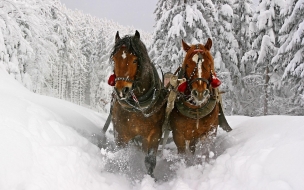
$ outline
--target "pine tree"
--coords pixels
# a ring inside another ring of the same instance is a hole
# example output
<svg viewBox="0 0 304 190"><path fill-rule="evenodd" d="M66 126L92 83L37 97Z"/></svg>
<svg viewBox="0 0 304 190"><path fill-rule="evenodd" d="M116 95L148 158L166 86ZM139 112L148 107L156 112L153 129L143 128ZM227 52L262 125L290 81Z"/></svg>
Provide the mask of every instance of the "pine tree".
<svg viewBox="0 0 304 190"><path fill-rule="evenodd" d="M250 39L249 23L250 23L253 12L252 9L252 0L235 0L234 5L233 3L234 16L234 20L233 18L234 24L234 31L235 35L238 45L239 48L237 50L238 65L237 66L242 76L246 76L246 71L245 66L244 66L242 61L241 61L245 53L250 47L251 40Z"/></svg>
<svg viewBox="0 0 304 190"><path fill-rule="evenodd" d="M246 51L251 48L251 42L249 26L250 21L252 17L253 12L251 7L252 7L252 0L236 0L233 4L233 10L234 14L233 23L233 30L235 38L238 44L238 48L235 49L238 61L237 62L237 66L239 74L237 76L237 83L234 82L233 88L232 98L227 97L235 103L232 109L234 109L233 113L249 115L248 110L248 102L252 102L252 97L247 93L249 89L246 89L245 82L247 82L247 78L245 77L248 73L248 69L246 68L244 63L242 60ZM233 97L237 97L237 99L233 98ZM249 92L252 93L252 91Z"/></svg>
<svg viewBox="0 0 304 190"><path fill-rule="evenodd" d="M150 53L153 62L158 65L162 67L165 72L174 72L182 64L184 53L181 47L181 43L182 39L191 44L200 43L204 43L208 38L212 38L212 34L207 21L206 18L210 19L209 18L213 10L210 10L209 7L213 8L213 5L211 1L204 1L204 4L200 1L196 1L190 0L186 1L176 0L174 1L172 0L170 5L171 9L166 10L162 9L162 14L161 16L157 15L158 20L156 26L153 36L153 40ZM162 5L163 1L160 0L158 5ZM161 11L155 11L157 13L161 12Z"/></svg>
<svg viewBox="0 0 304 190"><path fill-rule="evenodd" d="M231 114L234 114L242 112L242 108L239 101L238 97L240 86L240 81L241 77L239 65L238 60L239 53L237 50L239 49L238 45L233 28L233 23L235 16L233 10L232 1L228 0L214 0L216 15L215 24L213 28L215 60L215 64L219 76L223 82L220 89L226 92L224 97L225 107Z"/></svg>
<svg viewBox="0 0 304 190"><path fill-rule="evenodd" d="M262 114L264 115L273 114L274 108L273 110L269 110L270 105L274 102L273 86L270 82L275 80L270 78L271 76L276 77L276 75L273 75L273 69L271 66L271 60L275 55L279 46L278 40L278 36L279 30L282 25L282 21L280 19L280 11L284 6L284 1L268 0L262 0L259 5L258 12L256 12L253 18L253 26L250 28L254 30L252 35L253 39L254 39L251 50L247 52L243 59L246 65L250 65L253 66L251 71L252 73L252 77L260 79L262 77L255 77L259 75L263 77L263 81L259 81L251 87L255 88L262 93L256 97L258 101L254 102L258 109L254 109L260 111L255 114ZM261 110L261 106L263 109Z"/></svg>
<svg viewBox="0 0 304 190"><path fill-rule="evenodd" d="M293 92L293 95L290 95L289 101L284 101L289 103L284 106L288 113L300 115L304 115L304 108L303 110L304 102L304 42L304 0L291 0L286 2L286 4L281 11L281 19L285 21L280 30L280 36L278 41L280 42L280 47L276 56L272 60L272 64L274 65L274 69L278 72L284 72L283 76L284 82L289 88L287 89ZM293 105L292 109L286 105Z"/></svg>
<svg viewBox="0 0 304 190"><path fill-rule="evenodd" d="M78 34L80 38L80 42L81 46L80 48L82 52L82 55L84 55L86 60L86 69L87 71L85 75L87 79L88 80L84 83L87 84L83 87L85 88L84 92L84 99L85 99L84 103L87 105L91 105L91 100L90 95L91 87L92 69L93 63L91 62L92 60L93 55L95 46L97 39L97 28L89 27L87 26L92 26L94 22L95 23L98 23L98 20L97 20L92 17L88 15L84 15L80 21L79 20L79 25Z"/></svg>
<svg viewBox="0 0 304 190"><path fill-rule="evenodd" d="M109 101L109 95L111 91L105 82L107 77L112 71L112 65L108 63L108 55L114 44L114 37L117 30L124 34L134 33L135 29L132 27L124 27L112 21L97 19L89 15L86 15L79 11L73 11L68 9L57 0L6 0L0 2L0 64L3 65L7 72L29 89L37 93L48 95L71 101L78 104L90 104L91 108L99 107L101 111ZM152 36L145 32L141 32L142 39L149 44ZM99 100L103 101L102 105Z"/></svg>
<svg viewBox="0 0 304 190"><path fill-rule="evenodd" d="M17 80L22 83L22 75L24 74L24 70L26 66L26 60L30 55L28 54L32 53L32 49L28 41L27 42L27 37L32 35L30 30L28 29L30 26L24 11L26 4L19 1L12 1L14 2L6 1L1 1L0 4L1 9L0 12L1 17L0 18L1 27L3 38L6 48L3 48L3 53L6 57L1 59L5 60L4 65L9 74L13 76Z"/></svg>
<svg viewBox="0 0 304 190"><path fill-rule="evenodd" d="M111 96L111 92L110 88L107 83L107 78L111 72L111 68L109 64L108 65L109 55L107 51L106 52L106 47L104 31L100 30L98 35L97 38L97 42L94 47L93 50L93 55L91 58L91 67L90 92L90 107L95 108L99 111L108 111L106 110L106 106L109 102L110 104Z"/></svg>

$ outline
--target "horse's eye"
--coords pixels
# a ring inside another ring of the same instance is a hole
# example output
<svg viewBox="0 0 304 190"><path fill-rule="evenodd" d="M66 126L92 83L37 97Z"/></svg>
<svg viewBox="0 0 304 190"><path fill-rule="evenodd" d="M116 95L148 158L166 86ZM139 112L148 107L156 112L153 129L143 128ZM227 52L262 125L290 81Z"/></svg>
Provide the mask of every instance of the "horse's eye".
<svg viewBox="0 0 304 190"><path fill-rule="evenodd" d="M138 60L136 59L132 62L135 64L139 63L138 62Z"/></svg>

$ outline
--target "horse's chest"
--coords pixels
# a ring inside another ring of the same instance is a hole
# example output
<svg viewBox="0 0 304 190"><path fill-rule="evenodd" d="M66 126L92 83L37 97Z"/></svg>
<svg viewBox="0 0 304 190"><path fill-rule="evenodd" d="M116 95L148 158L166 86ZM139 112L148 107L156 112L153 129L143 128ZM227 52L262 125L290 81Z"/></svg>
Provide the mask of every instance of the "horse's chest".
<svg viewBox="0 0 304 190"><path fill-rule="evenodd" d="M126 110L125 110L117 103L116 103L113 108L112 114L113 118L113 123L115 130L120 131L126 131L129 133L135 133L137 134L144 133L151 130L151 129L156 127L156 125L159 129L161 126L162 119L158 119L161 118L160 115L165 113L157 113L154 115L148 118L139 112L130 112Z"/></svg>
<svg viewBox="0 0 304 190"><path fill-rule="evenodd" d="M187 139L196 138L204 134L205 134L211 129L212 125L206 124L201 121L201 123L200 123L199 119L198 121L195 121L191 122L191 126L190 124L186 129L184 134Z"/></svg>
<svg viewBox="0 0 304 190"><path fill-rule="evenodd" d="M174 131L179 134L183 134L184 138L190 140L194 138L198 138L208 133L211 129L213 127L216 125L217 117L213 117L213 113L203 118L199 119L195 119L189 118L183 115L176 109L172 111L171 120L171 126Z"/></svg>

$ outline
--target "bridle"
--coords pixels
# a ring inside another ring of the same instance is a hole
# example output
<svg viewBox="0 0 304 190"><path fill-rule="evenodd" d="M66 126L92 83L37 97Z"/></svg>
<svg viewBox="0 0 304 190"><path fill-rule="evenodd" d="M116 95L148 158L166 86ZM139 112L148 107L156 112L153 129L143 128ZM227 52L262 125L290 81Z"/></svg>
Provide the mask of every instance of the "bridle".
<svg viewBox="0 0 304 190"><path fill-rule="evenodd" d="M186 77L187 82L188 86L187 84L188 89L192 89L192 84L197 81L202 81L206 83L207 84L207 88L208 90L210 86L210 82L212 74L210 71L210 75L209 79L204 78L200 77L193 79L191 78L196 74L196 70L197 72L199 66L199 62L203 60L203 59L202 55L205 54L205 50L203 50L199 48L199 43L198 45L197 43L196 48L193 52L195 52L195 53L192 57L196 54L198 55L198 57L195 68L194 68L189 77ZM180 75L179 75L180 77L178 78L181 78L185 76L185 70L182 69ZM204 63L201 63L204 70L208 71L203 64ZM188 66L187 64L186 67ZM210 65L209 66L210 68Z"/></svg>
<svg viewBox="0 0 304 190"><path fill-rule="evenodd" d="M128 77L116 77L115 80L115 82L120 81L124 81L128 82L135 83L136 80L133 80Z"/></svg>
<svg viewBox="0 0 304 190"><path fill-rule="evenodd" d="M116 77L114 82L121 81L131 82L132 84L131 90L129 92L129 96L126 98L120 98L115 89L114 91L115 99L117 100L124 109L133 112L140 112L146 117L148 117L152 115L159 110L166 101L166 99L156 108L152 109L159 98L161 94L162 85L161 85L160 81L155 78L158 74L156 69L154 65L152 65L152 81L150 81L152 84L150 88L144 94L139 97L138 98L135 94L135 90L136 91L140 92L140 84L141 82L140 73L144 71L140 70L143 69L141 65L141 59L135 54L138 58L137 70L135 75L135 79L133 80L129 78L131 77Z"/></svg>
<svg viewBox="0 0 304 190"><path fill-rule="evenodd" d="M205 54L205 50L203 50L199 48L199 44L197 44L195 49L193 50L194 54L191 56L192 60L194 56L197 55L198 57L197 62L196 60L196 65L188 78L188 76L186 76L186 68L181 68L178 78L186 78L187 84L187 89L191 92L192 88L192 84L197 81L201 81L206 83L207 84L207 88L209 91L210 95L206 102L202 105L197 105L193 104L193 97L186 92L185 94L183 93L179 93L180 101L177 101L176 104L175 104L180 113L187 117L198 120L197 121L197 126L200 119L211 113L211 112L214 108L216 104L215 94L211 88L212 71L210 69L210 76L208 79L201 77L198 76L197 71L199 68L199 64L201 64L202 68L200 69L203 69L208 72L209 72L203 63L202 58L203 60L203 55ZM192 78L197 74L198 78ZM187 63L185 67L189 66L188 65ZM208 66L211 67L211 65Z"/></svg>

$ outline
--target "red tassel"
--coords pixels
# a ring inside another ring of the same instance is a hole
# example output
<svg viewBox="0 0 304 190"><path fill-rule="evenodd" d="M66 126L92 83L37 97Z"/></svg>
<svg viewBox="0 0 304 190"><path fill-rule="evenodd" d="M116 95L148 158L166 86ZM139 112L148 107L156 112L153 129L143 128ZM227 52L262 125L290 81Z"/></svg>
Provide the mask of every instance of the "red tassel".
<svg viewBox="0 0 304 190"><path fill-rule="evenodd" d="M115 80L116 76L117 75L114 74L110 75L110 76L108 80L108 84L111 86L115 86Z"/></svg>
<svg viewBox="0 0 304 190"><path fill-rule="evenodd" d="M187 82L185 82L181 83L178 87L178 91L183 93L183 91L184 93L187 87Z"/></svg>
<svg viewBox="0 0 304 190"><path fill-rule="evenodd" d="M221 81L214 75L212 75L212 77L211 84L212 88L216 88L220 86L221 85Z"/></svg>

